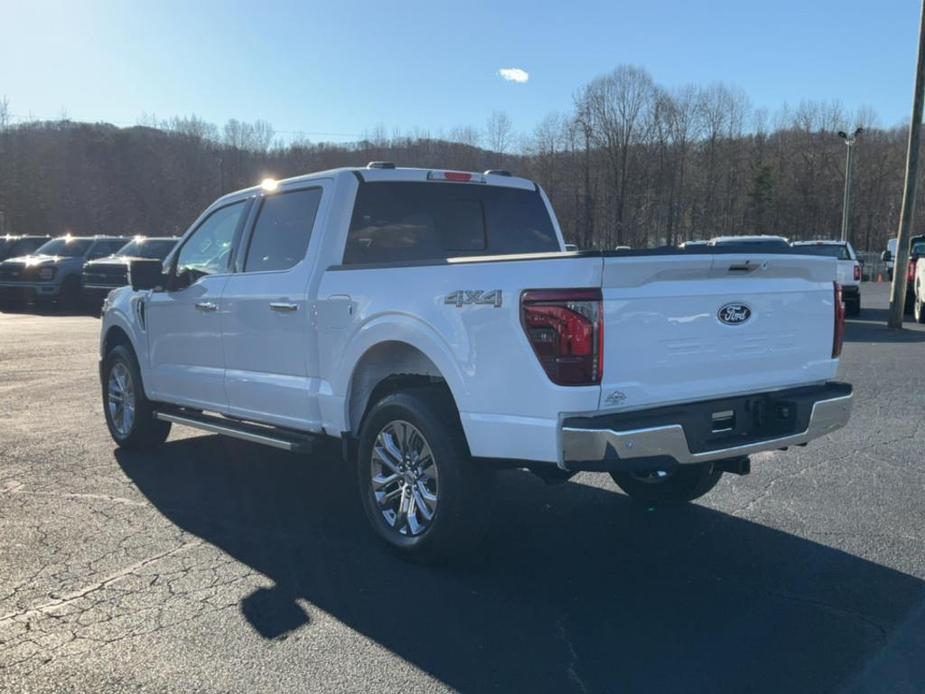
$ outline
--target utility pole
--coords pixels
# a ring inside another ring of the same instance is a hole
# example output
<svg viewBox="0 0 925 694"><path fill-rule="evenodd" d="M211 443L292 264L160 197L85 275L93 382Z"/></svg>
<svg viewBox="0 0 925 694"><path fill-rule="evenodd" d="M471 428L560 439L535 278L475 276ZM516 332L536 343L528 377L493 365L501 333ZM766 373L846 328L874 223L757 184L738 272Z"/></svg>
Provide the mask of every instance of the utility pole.
<svg viewBox="0 0 925 694"><path fill-rule="evenodd" d="M923 96L925 96L925 0L923 0L921 16L912 117L909 135L903 196L891 293L891 300L887 327L894 329L902 329L907 283L907 267L909 258L911 234L916 198L920 134L923 111Z"/></svg>
<svg viewBox="0 0 925 694"><path fill-rule="evenodd" d="M847 148L846 163L845 184L843 200L843 213L841 233L841 242L847 242L848 238L848 226L850 203L850 195L852 168L852 158L853 148L858 136L863 133L863 128L859 127L850 135L843 131L838 131L838 136L844 139Z"/></svg>

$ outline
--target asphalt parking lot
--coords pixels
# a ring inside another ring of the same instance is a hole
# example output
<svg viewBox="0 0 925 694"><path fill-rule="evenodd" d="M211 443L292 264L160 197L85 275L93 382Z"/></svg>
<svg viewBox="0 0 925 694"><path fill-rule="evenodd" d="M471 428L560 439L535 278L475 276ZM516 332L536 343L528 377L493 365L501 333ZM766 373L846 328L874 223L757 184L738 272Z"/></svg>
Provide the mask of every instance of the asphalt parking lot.
<svg viewBox="0 0 925 694"><path fill-rule="evenodd" d="M719 692L923 691L925 685L925 331L919 325L897 334L885 329L886 285L864 285L864 313L850 323L840 376L856 385L855 411L849 428L800 450L755 456L749 477L728 476L702 502L666 511L648 511L630 504L606 476L586 474L553 488L525 473L503 472L497 488L491 534L482 559L469 566L435 569L405 564L383 550L367 529L348 469L329 453L301 457L179 428L155 454L130 454L114 449L103 422L96 371L97 318L75 315L0 314L0 692L203 691Z"/></svg>

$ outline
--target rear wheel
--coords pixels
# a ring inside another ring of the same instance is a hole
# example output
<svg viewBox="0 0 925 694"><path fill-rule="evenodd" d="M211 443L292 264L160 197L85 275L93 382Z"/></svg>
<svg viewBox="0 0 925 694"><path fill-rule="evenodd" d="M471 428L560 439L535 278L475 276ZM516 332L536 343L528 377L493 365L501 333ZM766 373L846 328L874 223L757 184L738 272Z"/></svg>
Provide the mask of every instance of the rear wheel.
<svg viewBox="0 0 925 694"><path fill-rule="evenodd" d="M669 470L657 470L640 473L630 472L612 472L611 477L622 490L635 501L651 506L659 506L683 503L699 498L713 489L723 473L713 463L681 465Z"/></svg>
<svg viewBox="0 0 925 694"><path fill-rule="evenodd" d="M132 351L125 346L119 345L112 349L105 358L102 371L102 391L104 411L108 428L113 439L120 447L137 449L154 447L163 443L169 434L171 427L170 423L155 419L153 406L144 394L139 367Z"/></svg>
<svg viewBox="0 0 925 694"><path fill-rule="evenodd" d="M448 395L432 389L415 389L387 396L372 407L361 428L358 450L358 482L364 510L377 535L405 558L427 562L445 562L466 554L479 544L487 530L490 505L491 473L471 460L457 413Z"/></svg>

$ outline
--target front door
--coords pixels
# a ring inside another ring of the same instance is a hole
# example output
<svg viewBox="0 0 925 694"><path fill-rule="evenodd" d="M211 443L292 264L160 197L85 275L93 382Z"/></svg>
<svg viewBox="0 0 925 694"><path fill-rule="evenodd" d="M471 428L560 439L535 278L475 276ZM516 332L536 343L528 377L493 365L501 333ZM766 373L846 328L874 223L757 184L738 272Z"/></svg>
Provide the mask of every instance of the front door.
<svg viewBox="0 0 925 694"><path fill-rule="evenodd" d="M182 243L172 267L167 290L154 292L149 295L145 306L150 358L149 390L152 398L203 409L222 411L227 405L224 383L221 319L223 309L222 296L229 277L229 263L235 238L243 224L247 201L240 201L215 210Z"/></svg>
<svg viewBox="0 0 925 694"><path fill-rule="evenodd" d="M225 382L230 414L263 422L309 431L317 430L320 420L315 395L318 386L313 378L314 346L311 306L307 299L312 262L309 244L327 182L313 182L311 186L265 194L260 201L250 236L246 240L236 263L238 271L229 277L224 289L223 338L226 371Z"/></svg>

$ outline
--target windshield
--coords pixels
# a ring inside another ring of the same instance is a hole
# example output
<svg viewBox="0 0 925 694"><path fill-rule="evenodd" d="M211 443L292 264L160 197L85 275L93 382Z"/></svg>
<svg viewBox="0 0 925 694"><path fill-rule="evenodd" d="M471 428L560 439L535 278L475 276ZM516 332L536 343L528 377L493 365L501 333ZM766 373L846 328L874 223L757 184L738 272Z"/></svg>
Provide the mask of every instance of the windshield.
<svg viewBox="0 0 925 694"><path fill-rule="evenodd" d="M801 254L833 257L842 260L851 260L847 247L843 245L827 244L805 245L800 244L793 247Z"/></svg>
<svg viewBox="0 0 925 694"><path fill-rule="evenodd" d="M44 244L36 250L35 255L48 255L68 257L77 257L82 256L86 253L94 239L78 238L63 238L53 239Z"/></svg>
<svg viewBox="0 0 925 694"><path fill-rule="evenodd" d="M162 239L150 240L144 240L132 241L120 249L116 254L118 256L157 259L164 260L176 243L175 239Z"/></svg>

